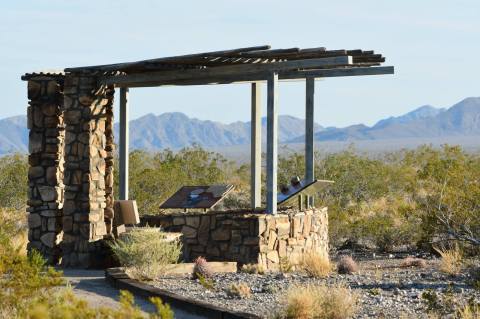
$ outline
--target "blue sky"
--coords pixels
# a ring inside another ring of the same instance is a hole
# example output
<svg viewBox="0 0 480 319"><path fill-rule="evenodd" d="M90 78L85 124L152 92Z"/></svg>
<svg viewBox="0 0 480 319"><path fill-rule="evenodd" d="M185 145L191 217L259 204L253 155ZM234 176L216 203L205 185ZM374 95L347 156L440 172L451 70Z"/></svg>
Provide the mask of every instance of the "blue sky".
<svg viewBox="0 0 480 319"><path fill-rule="evenodd" d="M396 75L329 79L316 82L316 122L329 126L344 126L356 123L373 124L376 120L392 115L399 115L425 104L447 107L466 97L480 95L480 0L417 0L387 1L383 0L305 1L257 0L225 1L133 1L27 0L0 2L0 91L2 98L0 118L26 113L26 83L19 80L23 73L36 70L118 62L247 46L270 44L273 48L312 47L324 46L330 49L372 49L387 56L386 65L395 65ZM131 117L136 118L148 113L181 111L192 117L224 122L249 121L249 87L246 83L220 86L168 87L131 90ZM279 104L280 113L304 117L304 84L299 81L280 84Z"/></svg>

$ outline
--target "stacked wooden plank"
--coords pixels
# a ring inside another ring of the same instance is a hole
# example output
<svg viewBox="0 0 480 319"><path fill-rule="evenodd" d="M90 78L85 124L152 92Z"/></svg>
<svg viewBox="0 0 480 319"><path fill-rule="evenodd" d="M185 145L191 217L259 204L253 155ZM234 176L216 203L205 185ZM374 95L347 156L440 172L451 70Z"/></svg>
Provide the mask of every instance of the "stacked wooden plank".
<svg viewBox="0 0 480 319"><path fill-rule="evenodd" d="M351 56L353 59L350 66L353 67L377 66L386 60L381 54L375 54L374 51L352 50L328 50L323 47L304 49L295 48L281 49L270 49L269 45L228 50L208 52L146 60L136 62L132 62L64 69L66 72L89 71L136 73L156 71L161 71L211 68L223 66L254 64L261 64L281 62L303 60L329 58L345 56ZM328 68L340 66L337 64L328 65L324 64L318 68Z"/></svg>

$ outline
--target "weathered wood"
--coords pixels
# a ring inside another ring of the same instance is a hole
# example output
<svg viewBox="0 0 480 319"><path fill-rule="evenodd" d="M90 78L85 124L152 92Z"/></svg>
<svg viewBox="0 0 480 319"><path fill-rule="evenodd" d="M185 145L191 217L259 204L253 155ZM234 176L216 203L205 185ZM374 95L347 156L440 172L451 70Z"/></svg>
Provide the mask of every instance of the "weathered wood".
<svg viewBox="0 0 480 319"><path fill-rule="evenodd" d="M135 65L140 65L151 63L169 62L178 61L184 61L198 58L209 57L213 57L226 56L232 54L239 54L243 52L256 51L261 50L265 50L270 49L270 45L265 45L261 46L256 46L250 47L240 48L229 50L213 51L194 54L183 55L168 57L152 59L142 60L141 61L102 65L68 68L65 69L66 72L72 72L86 70L113 71L121 70L125 68L131 67Z"/></svg>
<svg viewBox="0 0 480 319"><path fill-rule="evenodd" d="M278 72L296 69L319 68L325 67L347 66L352 64L352 56L340 56L336 57L289 61L283 62L250 64L222 66L203 69L188 70L184 70L180 72L178 70L172 71L168 71L141 73L108 77L104 80L106 85L118 85L139 82L162 81L168 81L194 79L210 77L243 75L252 73L267 72Z"/></svg>
<svg viewBox="0 0 480 319"><path fill-rule="evenodd" d="M277 173L278 151L278 106L277 108L278 100L278 73L271 73L267 82L267 159L267 183L266 187L267 195L267 213L272 214L277 214Z"/></svg>
<svg viewBox="0 0 480 319"><path fill-rule="evenodd" d="M305 179L307 183L314 182L314 99L315 79L309 76L306 80L306 107L305 130Z"/></svg>
<svg viewBox="0 0 480 319"><path fill-rule="evenodd" d="M152 87L170 85L199 85L222 84L226 84L248 82L257 82L266 81L268 77L268 72L261 72L253 74L246 74L214 76L210 76L199 78L194 77L189 79L179 80L158 80L155 75L149 76L150 80L140 81L133 81L121 83L116 83L115 78L107 77L103 79L103 83L115 84L116 87ZM356 76L381 75L394 74L394 66L386 66L384 67L366 67L340 68L313 70L296 70L279 72L279 80L295 80L304 79L307 77L322 78L333 77Z"/></svg>
<svg viewBox="0 0 480 319"><path fill-rule="evenodd" d="M255 209L261 207L261 134L262 130L261 121L262 110L261 99L261 83L252 83L251 88L251 207Z"/></svg>
<svg viewBox="0 0 480 319"><path fill-rule="evenodd" d="M181 263L177 264L171 264L166 267L165 275L189 274L193 274L195 265L195 263ZM217 262L209 261L208 264L210 270L214 273L232 273L237 272L237 262Z"/></svg>
<svg viewBox="0 0 480 319"><path fill-rule="evenodd" d="M128 108L129 88L120 88L120 126L119 161L120 178L119 183L119 200L128 200L129 194L128 195L129 185L128 183L129 179L129 123Z"/></svg>

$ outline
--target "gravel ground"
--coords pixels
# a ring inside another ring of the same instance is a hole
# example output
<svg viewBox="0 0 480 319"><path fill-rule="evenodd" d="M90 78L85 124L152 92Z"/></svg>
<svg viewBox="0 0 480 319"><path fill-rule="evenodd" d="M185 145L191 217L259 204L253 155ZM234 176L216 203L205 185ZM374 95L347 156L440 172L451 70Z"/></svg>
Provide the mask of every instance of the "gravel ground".
<svg viewBox="0 0 480 319"><path fill-rule="evenodd" d="M278 311L284 303L283 296L290 285L297 284L317 283L330 285L342 283L350 287L359 294L359 310L355 318L427 318L428 305L422 293L432 291L440 297L441 304L446 306L445 312L452 311L448 302L457 302L464 303L471 298L480 304L480 291L476 290L468 284L469 280L468 275L464 274L453 277L438 272L438 259L427 259L427 268L400 268L401 259L391 255L390 258L357 258L360 271L351 275L342 275L335 273L324 279L315 279L298 272L285 274L273 273L262 275L241 273L217 274L212 279L214 286L213 290L207 289L196 280L185 278L162 278L152 283L158 287L185 296L237 311L253 313L268 318ZM246 283L251 289L253 295L249 299L231 298L226 291L234 283ZM433 307L439 308L438 304Z"/></svg>

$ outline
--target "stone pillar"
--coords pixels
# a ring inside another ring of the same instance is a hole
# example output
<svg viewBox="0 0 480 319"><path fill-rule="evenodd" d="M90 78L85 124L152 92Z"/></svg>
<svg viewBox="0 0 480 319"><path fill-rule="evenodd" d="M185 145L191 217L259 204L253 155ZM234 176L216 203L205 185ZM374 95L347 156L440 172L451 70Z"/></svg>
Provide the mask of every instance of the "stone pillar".
<svg viewBox="0 0 480 319"><path fill-rule="evenodd" d="M27 205L29 232L29 238L28 251L34 249L40 252L51 265L57 263L61 255L60 243L62 239L62 211L64 190L63 179L63 150L65 133L62 112L63 98L62 93L64 80L62 75L53 75L51 76L34 76L28 79L28 91L29 105L27 111L27 125L29 130L29 143L28 200Z"/></svg>
<svg viewBox="0 0 480 319"><path fill-rule="evenodd" d="M97 85L97 78L90 74L67 74L65 78L64 95L65 121L66 126L65 143L65 195L63 225L64 237L62 245L63 253L62 265L67 266L73 266L90 267L102 259L100 255L105 252L103 239L107 232L105 213L107 206L107 198L111 198L112 192L106 188L107 162L109 169L108 179L111 175L112 150L107 150L107 146L112 143L111 122L111 107L113 100L113 94L112 89L103 85Z"/></svg>
<svg viewBox="0 0 480 319"><path fill-rule="evenodd" d="M114 211L114 195L113 191L114 187L114 153L115 149L114 134L114 119L113 115L114 91L114 87L108 87L106 93L106 98L108 99L108 103L106 106L106 119L105 128L106 144L105 149L106 153L105 164L105 202L106 206L104 212L104 216L108 234L112 234Z"/></svg>

